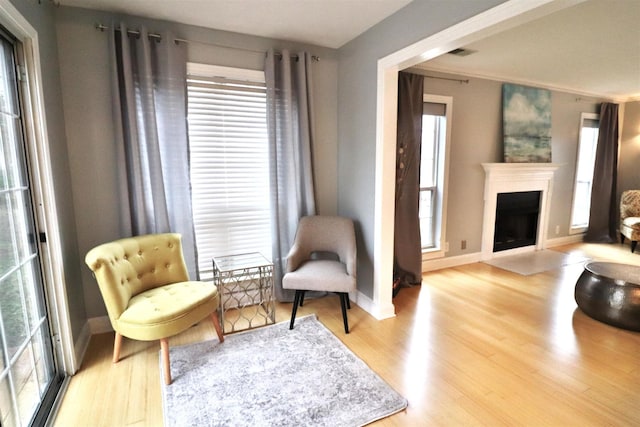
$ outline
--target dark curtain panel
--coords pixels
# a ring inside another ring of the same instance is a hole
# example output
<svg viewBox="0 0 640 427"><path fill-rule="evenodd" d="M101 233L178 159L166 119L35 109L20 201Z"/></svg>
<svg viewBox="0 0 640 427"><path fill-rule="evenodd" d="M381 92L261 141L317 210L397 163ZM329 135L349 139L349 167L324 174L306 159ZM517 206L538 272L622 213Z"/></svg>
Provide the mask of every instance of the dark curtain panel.
<svg viewBox="0 0 640 427"><path fill-rule="evenodd" d="M303 51L293 56L287 49L278 54L271 49L267 54L265 62L265 73L267 92L267 119L270 157L270 174L272 221L272 228L275 295L278 301L293 301L294 291L282 289L282 278L286 269L287 255L293 243L299 219L303 216L316 214L312 161L312 147L314 136L311 54Z"/></svg>
<svg viewBox="0 0 640 427"><path fill-rule="evenodd" d="M423 93L424 77L410 73L400 72L398 78L398 100L396 174L395 220L394 245L394 281L393 290L395 295L401 287L420 283L422 274L421 243L419 216L419 191L420 157L423 107Z"/></svg>
<svg viewBox="0 0 640 427"><path fill-rule="evenodd" d="M596 152L588 229L584 239L588 242L601 243L611 243L617 241L617 234L618 211L616 199L617 166L618 160L618 104L604 103L601 105L599 133Z"/></svg>

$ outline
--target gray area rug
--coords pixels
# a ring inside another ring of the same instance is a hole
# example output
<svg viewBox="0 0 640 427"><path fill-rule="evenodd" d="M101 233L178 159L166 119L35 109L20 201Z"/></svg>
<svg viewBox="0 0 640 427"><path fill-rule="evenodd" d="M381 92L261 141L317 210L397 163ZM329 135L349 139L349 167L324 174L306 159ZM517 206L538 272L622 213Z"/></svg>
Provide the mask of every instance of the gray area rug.
<svg viewBox="0 0 640 427"><path fill-rule="evenodd" d="M590 261L590 258L575 254L571 254L548 250L544 250L514 255L494 258L484 262L490 265L526 276L560 268L562 266Z"/></svg>
<svg viewBox="0 0 640 427"><path fill-rule="evenodd" d="M165 426L362 426L405 409L408 402L386 383L313 316L297 318L294 330L289 330L287 322L227 336L222 344L216 340L197 343L170 349L173 383L168 386L162 384L163 405Z"/></svg>

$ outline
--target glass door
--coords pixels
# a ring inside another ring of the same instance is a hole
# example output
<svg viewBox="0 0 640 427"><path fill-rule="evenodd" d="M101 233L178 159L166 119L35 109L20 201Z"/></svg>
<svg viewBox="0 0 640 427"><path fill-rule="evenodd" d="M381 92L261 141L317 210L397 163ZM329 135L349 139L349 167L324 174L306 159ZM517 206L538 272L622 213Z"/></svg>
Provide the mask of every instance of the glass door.
<svg viewBox="0 0 640 427"><path fill-rule="evenodd" d="M37 233L33 206L19 95L18 69L16 65L16 44L6 33L0 32L0 425L4 427L43 424L59 388L62 376L56 370L45 299L39 249L39 238L45 238Z"/></svg>

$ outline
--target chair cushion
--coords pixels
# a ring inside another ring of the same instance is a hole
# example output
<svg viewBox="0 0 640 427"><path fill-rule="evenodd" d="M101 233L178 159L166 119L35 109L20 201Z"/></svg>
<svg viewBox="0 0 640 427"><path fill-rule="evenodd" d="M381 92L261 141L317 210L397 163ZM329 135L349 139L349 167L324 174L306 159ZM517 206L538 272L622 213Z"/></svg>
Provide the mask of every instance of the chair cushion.
<svg viewBox="0 0 640 427"><path fill-rule="evenodd" d="M356 282L354 277L348 275L345 266L342 262L330 260L309 260L304 263L294 271L287 273L283 278L283 288L287 289L325 291L332 292L353 292L356 288Z"/></svg>
<svg viewBox="0 0 640 427"><path fill-rule="evenodd" d="M120 317L116 320L117 324L115 328L123 335L133 339L146 340L154 340L174 335L187 329L215 311L219 304L219 295L216 286L210 283L195 281L185 281L166 285L145 291L131 298L127 307Z"/></svg>
<svg viewBox="0 0 640 427"><path fill-rule="evenodd" d="M628 217L623 219L620 228L620 233L626 237L633 241L640 241L640 217Z"/></svg>
<svg viewBox="0 0 640 427"><path fill-rule="evenodd" d="M627 227L640 230L640 217L626 217L628 218L624 218L622 224Z"/></svg>

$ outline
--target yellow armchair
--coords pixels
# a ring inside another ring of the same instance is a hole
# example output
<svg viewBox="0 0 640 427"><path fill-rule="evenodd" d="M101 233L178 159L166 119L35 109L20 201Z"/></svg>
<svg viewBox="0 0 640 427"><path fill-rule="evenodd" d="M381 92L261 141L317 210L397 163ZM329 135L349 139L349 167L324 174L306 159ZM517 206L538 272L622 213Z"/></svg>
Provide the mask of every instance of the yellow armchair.
<svg viewBox="0 0 640 427"><path fill-rule="evenodd" d="M160 340L165 384L171 384L168 338L185 330L207 317L211 317L220 342L224 340L217 312L220 300L217 288L211 283L189 280L181 245L181 235L174 233L165 233L126 238L97 246L87 253L85 261L94 274L100 288L115 335L113 362L118 363L123 336L132 339L146 341Z"/></svg>

